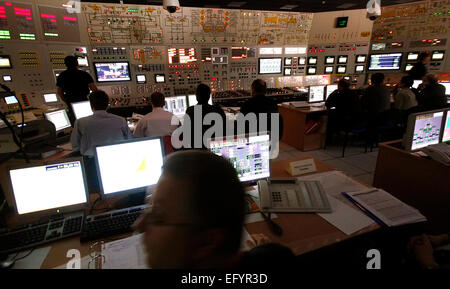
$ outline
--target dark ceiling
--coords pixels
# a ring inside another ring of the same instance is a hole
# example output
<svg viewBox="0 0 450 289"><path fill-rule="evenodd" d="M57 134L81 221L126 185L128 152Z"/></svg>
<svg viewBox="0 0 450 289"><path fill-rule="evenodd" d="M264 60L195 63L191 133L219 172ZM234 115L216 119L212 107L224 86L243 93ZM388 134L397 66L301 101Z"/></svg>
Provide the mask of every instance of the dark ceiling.
<svg viewBox="0 0 450 289"><path fill-rule="evenodd" d="M227 8L257 10L285 11L298 12L317 12L343 10L360 9L365 8L369 0L179 0L181 7L202 7ZM123 4L162 5L162 0L123 0ZM410 2L417 2L417 0L382 0L381 3L384 6L399 4ZM100 0L92 1L80 0L83 2L120 3L120 0ZM296 6L290 9L286 9L290 6Z"/></svg>

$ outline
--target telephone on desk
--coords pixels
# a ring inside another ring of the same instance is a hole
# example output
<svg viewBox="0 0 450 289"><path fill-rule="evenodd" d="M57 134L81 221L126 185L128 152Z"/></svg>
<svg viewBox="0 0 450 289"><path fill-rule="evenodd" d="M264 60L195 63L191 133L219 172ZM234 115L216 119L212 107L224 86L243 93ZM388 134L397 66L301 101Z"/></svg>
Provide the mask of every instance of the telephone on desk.
<svg viewBox="0 0 450 289"><path fill-rule="evenodd" d="M424 152L434 160L439 162L447 166L450 166L450 145L446 143L439 143L441 144L432 145L427 147L423 149Z"/></svg>

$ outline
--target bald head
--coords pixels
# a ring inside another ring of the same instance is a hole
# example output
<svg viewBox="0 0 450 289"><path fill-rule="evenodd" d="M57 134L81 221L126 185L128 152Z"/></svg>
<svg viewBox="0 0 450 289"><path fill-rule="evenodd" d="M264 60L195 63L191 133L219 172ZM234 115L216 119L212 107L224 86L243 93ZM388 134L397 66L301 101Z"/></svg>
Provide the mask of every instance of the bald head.
<svg viewBox="0 0 450 289"><path fill-rule="evenodd" d="M253 96L258 95L264 95L266 94L267 86L265 81L261 79L257 79L255 80L254 80L251 86L252 94Z"/></svg>

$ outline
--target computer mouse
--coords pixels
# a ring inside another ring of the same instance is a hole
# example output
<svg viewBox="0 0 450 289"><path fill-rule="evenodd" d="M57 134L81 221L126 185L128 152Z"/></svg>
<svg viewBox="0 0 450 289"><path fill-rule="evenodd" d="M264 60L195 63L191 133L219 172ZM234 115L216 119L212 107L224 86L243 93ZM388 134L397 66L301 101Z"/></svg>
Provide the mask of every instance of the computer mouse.
<svg viewBox="0 0 450 289"><path fill-rule="evenodd" d="M8 260L0 262L0 269L8 269L12 268L13 264L14 266L15 261L11 260Z"/></svg>

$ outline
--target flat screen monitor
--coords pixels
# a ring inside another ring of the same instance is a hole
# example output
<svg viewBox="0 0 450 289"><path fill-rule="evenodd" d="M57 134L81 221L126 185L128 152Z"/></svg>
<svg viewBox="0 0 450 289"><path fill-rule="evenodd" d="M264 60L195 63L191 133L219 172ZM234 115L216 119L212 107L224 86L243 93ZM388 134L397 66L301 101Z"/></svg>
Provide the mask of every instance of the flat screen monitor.
<svg viewBox="0 0 450 289"><path fill-rule="evenodd" d="M161 138L142 138L138 139L101 146L96 146L96 161L101 191L103 195L108 196L119 194L145 192L146 188L157 183L161 174L164 154L162 140Z"/></svg>
<svg viewBox="0 0 450 289"><path fill-rule="evenodd" d="M405 67L405 72L408 72L412 69L414 65L410 63L407 63Z"/></svg>
<svg viewBox="0 0 450 289"><path fill-rule="evenodd" d="M82 161L78 159L74 160L65 159L49 164L33 164L35 165L10 170L9 175L17 213L21 215L46 211L55 213L72 211L86 207L88 202L87 189Z"/></svg>
<svg viewBox="0 0 450 289"><path fill-rule="evenodd" d="M325 87L324 85L320 85L318 86L311 86L309 87L308 102L311 103L322 102L326 99L324 99L325 95Z"/></svg>
<svg viewBox="0 0 450 289"><path fill-rule="evenodd" d="M141 74L143 75L136 75L136 80L138 84L142 84L146 83L146 75L145 75Z"/></svg>
<svg viewBox="0 0 450 289"><path fill-rule="evenodd" d="M89 101L84 101L80 102L76 102L71 104L74 112L75 118L78 119L92 115L93 115L93 112Z"/></svg>
<svg viewBox="0 0 450 289"><path fill-rule="evenodd" d="M191 106L197 105L198 101L197 103L196 95L194 94L190 94L192 95L188 95L188 105ZM212 96L210 96L208 103L208 104L213 105Z"/></svg>
<svg viewBox="0 0 450 289"><path fill-rule="evenodd" d="M450 96L450 82L441 82L439 83L445 87L445 94L448 96Z"/></svg>
<svg viewBox="0 0 450 289"><path fill-rule="evenodd" d="M450 109L447 109L446 114L445 122L443 130L442 141L443 142L449 142L450 140Z"/></svg>
<svg viewBox="0 0 450 289"><path fill-rule="evenodd" d="M348 60L348 56L346 55L342 55L338 57L338 63L341 64L346 64Z"/></svg>
<svg viewBox="0 0 450 289"><path fill-rule="evenodd" d="M9 69L7 68L12 68L10 57L5 55L0 55L0 69L2 68Z"/></svg>
<svg viewBox="0 0 450 289"><path fill-rule="evenodd" d="M369 70L373 71L374 70L399 70L401 65L402 53L390 53L386 54L374 54L370 55L370 57Z"/></svg>
<svg viewBox="0 0 450 289"><path fill-rule="evenodd" d="M337 67L337 73L341 74L345 74L346 72L346 66L341 66L341 65Z"/></svg>
<svg viewBox="0 0 450 289"><path fill-rule="evenodd" d="M355 68L355 73L363 73L364 71L365 66L363 65L356 65Z"/></svg>
<svg viewBox="0 0 450 289"><path fill-rule="evenodd" d="M290 76L292 73L292 69L288 67L285 67L284 70L283 75L288 76Z"/></svg>
<svg viewBox="0 0 450 289"><path fill-rule="evenodd" d="M325 69L325 74L332 74L334 71L334 66L326 66Z"/></svg>
<svg viewBox="0 0 450 289"><path fill-rule="evenodd" d="M78 56L78 65L81 67L89 67L89 63L88 58L87 56Z"/></svg>
<svg viewBox="0 0 450 289"><path fill-rule="evenodd" d="M4 97L6 104L10 105L11 104L18 104L18 101L14 95L12 95Z"/></svg>
<svg viewBox="0 0 450 289"><path fill-rule="evenodd" d="M257 136L240 136L229 139L223 138L210 140L209 147L210 151L217 155L221 156L230 161L234 167L241 182L252 182L270 177L270 138L268 134L265 134Z"/></svg>
<svg viewBox="0 0 450 289"><path fill-rule="evenodd" d="M360 54L362 55L357 55L356 58L356 63L365 63L367 56L364 54Z"/></svg>
<svg viewBox="0 0 450 289"><path fill-rule="evenodd" d="M421 83L422 85L422 80L414 80L413 82L413 86L412 87L416 89L418 88Z"/></svg>
<svg viewBox="0 0 450 289"><path fill-rule="evenodd" d="M112 62L102 63L98 62L94 63L95 71L97 78L97 82L118 82L129 81L131 80L129 66L129 62Z"/></svg>
<svg viewBox="0 0 450 289"><path fill-rule="evenodd" d="M282 58L259 58L258 61L258 73L261 74L278 74L282 73Z"/></svg>
<svg viewBox="0 0 450 289"><path fill-rule="evenodd" d="M186 111L187 107L187 105L186 96L176 96L172 97L166 97L165 100L165 104L164 109L174 114L175 115L184 115Z"/></svg>
<svg viewBox="0 0 450 289"><path fill-rule="evenodd" d="M335 62L335 56L326 56L325 59L325 64L334 64Z"/></svg>
<svg viewBox="0 0 450 289"><path fill-rule="evenodd" d="M43 95L44 97L44 101L47 103L57 102L58 101L56 93L48 93Z"/></svg>
<svg viewBox="0 0 450 289"><path fill-rule="evenodd" d="M155 74L155 83L165 83L165 75L163 74Z"/></svg>
<svg viewBox="0 0 450 289"><path fill-rule="evenodd" d="M308 57L308 63L309 65L313 65L317 64L317 57L315 56L310 56L312 57Z"/></svg>
<svg viewBox="0 0 450 289"><path fill-rule="evenodd" d="M288 57L284 58L284 65L287 66L291 66L292 64L292 59L291 57Z"/></svg>
<svg viewBox="0 0 450 289"><path fill-rule="evenodd" d="M326 98L324 99L328 99L328 98L331 94L332 93L336 90L338 89L338 85L336 84L331 84L326 86Z"/></svg>
<svg viewBox="0 0 450 289"><path fill-rule="evenodd" d="M407 61L417 61L419 54L419 52L409 52L407 56Z"/></svg>
<svg viewBox="0 0 450 289"><path fill-rule="evenodd" d="M12 76L10 75L3 75L2 78L4 82L11 82L12 80Z"/></svg>
<svg viewBox="0 0 450 289"><path fill-rule="evenodd" d="M66 128L71 127L71 123L70 122L67 114L65 110L63 109L64 110L52 111L54 112L45 113L45 115L46 119L53 123L55 125L56 131L60 131Z"/></svg>
<svg viewBox="0 0 450 289"><path fill-rule="evenodd" d="M307 73L308 75L312 75L316 74L317 70L316 67L311 66L307 68Z"/></svg>
<svg viewBox="0 0 450 289"><path fill-rule="evenodd" d="M298 60L298 65L305 65L306 63L306 58L304 57L299 57Z"/></svg>
<svg viewBox="0 0 450 289"><path fill-rule="evenodd" d="M412 151L429 146L430 145L438 144L440 139L441 130L444 118L444 112L441 110L432 111L412 114L408 118L408 120L406 133L403 139L403 145L406 150L410 150Z"/></svg>
<svg viewBox="0 0 450 289"><path fill-rule="evenodd" d="M445 51L433 51L431 55L431 60L443 60L444 58Z"/></svg>

